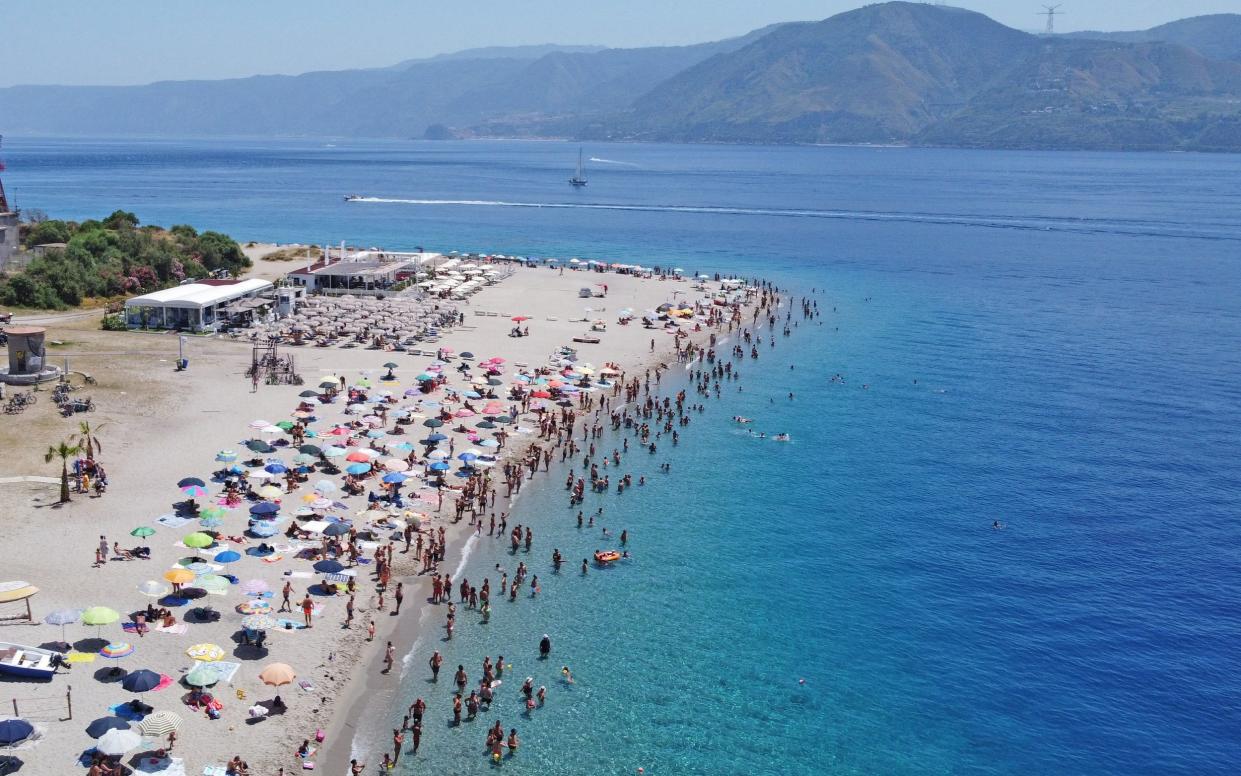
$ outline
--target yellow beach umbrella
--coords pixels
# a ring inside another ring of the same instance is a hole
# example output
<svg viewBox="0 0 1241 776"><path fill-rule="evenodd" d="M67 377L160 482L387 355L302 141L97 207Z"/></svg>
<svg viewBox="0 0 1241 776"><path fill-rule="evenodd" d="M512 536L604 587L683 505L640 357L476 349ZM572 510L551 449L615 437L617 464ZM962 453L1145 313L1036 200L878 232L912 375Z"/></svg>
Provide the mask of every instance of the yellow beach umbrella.
<svg viewBox="0 0 1241 776"><path fill-rule="evenodd" d="M283 490L280 488L273 485L266 485L258 489L257 493L264 499L279 499L283 494Z"/></svg>
<svg viewBox="0 0 1241 776"><path fill-rule="evenodd" d="M194 580L196 575L191 571L185 568L176 568L168 571L163 575L164 579L175 584L184 584Z"/></svg>
<svg viewBox="0 0 1241 776"><path fill-rule="evenodd" d="M192 646L186 649L187 656L199 661L209 662L221 660L226 654L224 650L217 645L210 643L201 643Z"/></svg>
<svg viewBox="0 0 1241 776"><path fill-rule="evenodd" d="M260 672L259 677L264 684L272 686L280 686L291 684L296 678L296 673L292 667L283 663L273 663L266 667Z"/></svg>

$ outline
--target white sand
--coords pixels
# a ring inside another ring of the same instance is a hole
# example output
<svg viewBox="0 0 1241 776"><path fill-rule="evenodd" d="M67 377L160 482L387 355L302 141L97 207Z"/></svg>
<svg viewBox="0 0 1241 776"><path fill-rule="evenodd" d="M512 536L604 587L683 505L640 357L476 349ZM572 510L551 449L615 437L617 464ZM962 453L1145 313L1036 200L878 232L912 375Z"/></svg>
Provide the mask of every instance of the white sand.
<svg viewBox="0 0 1241 776"><path fill-rule="evenodd" d="M126 615L147 605L135 587L144 580L157 579L188 551L174 545L198 523L171 530L151 522L183 498L175 484L186 475L209 480L217 449L241 450L252 419L286 420L304 386L263 386L254 394L243 374L250 361L250 346L212 338L190 338L190 371L175 374L176 339L173 335L99 332L81 321L50 325L49 338L64 339L74 367L94 374L100 384L87 390L101 406L97 412L67 420L55 416L47 392L37 407L0 427L0 472L4 475L56 475L59 466L42 463L42 452L74 431L80 418L100 427L110 487L103 499L75 496L72 503L54 507L55 486L32 484L0 484L4 579L25 580L41 588L32 601L36 624L10 624L0 629L0 639L31 646L59 640L60 628L39 622L52 609L106 605ZM365 643L362 629L342 630L344 599L327 599L324 619L314 630L269 634L269 655L257 660L232 642L241 618L232 607L244 598L235 586L228 594L205 599L224 614L217 624L191 624L183 636L152 632L142 638L122 632L119 622L102 628L68 625L68 641L99 638L134 643L137 652L115 663L129 670L146 667L178 679L195 663L184 654L189 644L218 643L241 667L230 687L216 687L226 707L217 722L184 706L180 684L142 697L158 710L174 710L186 719L176 749L190 775L239 753L265 775L282 764L290 774L301 767L292 755L298 742L329 726L332 701L342 693L352 668L371 664L388 628L418 620L421 596L412 588L400 618L382 617L375 645ZM668 300L673 290L689 291L687 282L521 268L513 277L464 304L466 325L444 336L439 344L533 366L544 364L552 350L586 329L584 307L610 322L601 345L576 344L583 361L636 365L651 359L651 337L662 354L672 347L670 335L616 324L616 311L627 306L640 311ZM75 757L94 744L83 729L91 720L108 714L108 705L134 697L115 684L98 681L94 674L115 664L101 657L56 677L51 683L3 682L7 697L17 697L22 715L46 728L46 738L23 756L26 774L78 773ZM377 379L382 362L396 361L403 391L430 360L397 352L288 347L310 387L331 372L355 379L366 369ZM275 693L256 678L260 669L274 660L292 665L315 689L282 688L289 713L254 725L246 723L246 707ZM310 563L289 558L272 566L245 555L223 571L245 580L261 577L277 592L285 569L310 570ZM100 534L126 547L149 544L153 558L91 567ZM474 309L529 315L530 338L510 339L508 317L476 317ZM578 299L579 287L607 281L611 290L607 299ZM245 527L245 509L229 513L220 531L239 535ZM360 582L358 622L370 616L372 582ZM138 525L153 525L158 533L142 541L128 535ZM342 404L321 411L316 429L337 418ZM72 684L73 720L65 720L63 697ZM313 578L294 580L297 601ZM305 487L284 501L299 507ZM358 678L349 692L356 694L367 680ZM361 509L363 496L348 500Z"/></svg>

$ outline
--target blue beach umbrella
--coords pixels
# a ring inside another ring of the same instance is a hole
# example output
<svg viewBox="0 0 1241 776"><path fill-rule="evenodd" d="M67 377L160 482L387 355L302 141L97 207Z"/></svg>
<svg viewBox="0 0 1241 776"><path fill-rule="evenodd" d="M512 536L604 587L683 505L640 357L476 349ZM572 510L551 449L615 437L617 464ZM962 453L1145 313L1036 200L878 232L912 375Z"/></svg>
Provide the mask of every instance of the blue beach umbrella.
<svg viewBox="0 0 1241 776"><path fill-rule="evenodd" d="M279 463L269 463L264 468L265 471L274 474L282 474L287 472L287 467Z"/></svg>
<svg viewBox="0 0 1241 776"><path fill-rule="evenodd" d="M122 681L122 687L129 692L142 693L152 690L159 686L161 679L160 674L147 669L139 669L127 675Z"/></svg>
<svg viewBox="0 0 1241 776"><path fill-rule="evenodd" d="M350 525L342 522L331 523L327 528L324 529L323 534L327 536L341 536L349 533L350 529Z"/></svg>
<svg viewBox="0 0 1241 776"><path fill-rule="evenodd" d="M236 461L238 456L236 451L228 450L221 450L216 455L216 460L220 462L229 463Z"/></svg>
<svg viewBox="0 0 1241 776"><path fill-rule="evenodd" d="M413 449L413 445L411 443L403 441L393 445L391 445L391 449L399 451L409 451Z"/></svg>
<svg viewBox="0 0 1241 776"><path fill-rule="evenodd" d="M315 570L321 573L328 574L338 573L346 568L342 564L334 560L326 559L317 562L312 566Z"/></svg>
<svg viewBox="0 0 1241 776"><path fill-rule="evenodd" d="M450 470L451 466L447 463L442 461L438 461L431 464L428 468L432 471L441 472Z"/></svg>
<svg viewBox="0 0 1241 776"><path fill-rule="evenodd" d="M263 502L250 507L250 514L255 515L273 515L279 512L279 506L271 502Z"/></svg>
<svg viewBox="0 0 1241 776"><path fill-rule="evenodd" d="M409 478L404 474L400 472L391 472L383 476L382 481L389 484L405 482L404 481Z"/></svg>
<svg viewBox="0 0 1241 776"><path fill-rule="evenodd" d="M371 470L371 465L367 463L355 463L348 466L345 471L349 474L356 475L365 474Z"/></svg>
<svg viewBox="0 0 1241 776"><path fill-rule="evenodd" d="M213 558L215 562L224 563L231 563L240 560L241 556L238 552L230 550L218 553Z"/></svg>
<svg viewBox="0 0 1241 776"><path fill-rule="evenodd" d="M181 479L177 484L179 488L184 488L193 485L201 487L205 487L206 483L201 479L193 477L189 477Z"/></svg>
<svg viewBox="0 0 1241 776"><path fill-rule="evenodd" d="M8 719L0 722L0 744L8 746L22 741L29 737L33 734L34 730L33 726L28 722L22 719Z"/></svg>
<svg viewBox="0 0 1241 776"><path fill-rule="evenodd" d="M381 430L374 429L367 431L365 435L369 438L375 439L380 438L386 435L386 432Z"/></svg>
<svg viewBox="0 0 1241 776"><path fill-rule="evenodd" d="M334 445L330 445L323 449L323 455L330 458L340 457L346 455L348 451L345 447Z"/></svg>
<svg viewBox="0 0 1241 776"><path fill-rule="evenodd" d="M273 536L279 532L279 528L273 522L263 521L252 522L248 530L254 535L261 538L265 538Z"/></svg>
<svg viewBox="0 0 1241 776"><path fill-rule="evenodd" d="M436 443L447 440L447 436L443 434L439 433L434 433L426 437L424 441L431 443Z"/></svg>
<svg viewBox="0 0 1241 776"><path fill-rule="evenodd" d="M462 461L467 463L472 462L476 460L478 456L476 454L468 452L463 452L456 457Z"/></svg>
<svg viewBox="0 0 1241 776"><path fill-rule="evenodd" d="M220 526L223 522L221 518L213 516L200 518L200 526L208 528L212 528Z"/></svg>
<svg viewBox="0 0 1241 776"><path fill-rule="evenodd" d="M92 738L98 739L110 730L127 730L131 727L129 722L119 717L111 716L113 717L102 717L91 722L86 729L87 734Z"/></svg>

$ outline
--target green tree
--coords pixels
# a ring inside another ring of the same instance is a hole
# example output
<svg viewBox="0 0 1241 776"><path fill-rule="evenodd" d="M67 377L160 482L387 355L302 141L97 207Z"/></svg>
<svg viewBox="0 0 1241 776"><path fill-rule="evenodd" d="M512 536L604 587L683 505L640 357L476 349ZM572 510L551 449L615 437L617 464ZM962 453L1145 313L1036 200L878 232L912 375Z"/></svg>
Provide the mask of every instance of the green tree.
<svg viewBox="0 0 1241 776"><path fill-rule="evenodd" d="M70 444L65 440L57 445L49 447L45 454L45 462L50 463L57 458L61 459L62 466L60 496L59 504L71 501L69 485L68 460L75 457L80 451L78 447Z"/></svg>
<svg viewBox="0 0 1241 776"><path fill-rule="evenodd" d="M94 427L87 421L79 421L79 432L72 440L79 449L85 449L87 459L94 459L96 452L102 452L103 448L98 436L98 432L107 426L106 422Z"/></svg>
<svg viewBox="0 0 1241 776"><path fill-rule="evenodd" d="M136 228L140 223L138 218L134 213L120 210L116 210L103 221L103 225L109 229L119 230Z"/></svg>

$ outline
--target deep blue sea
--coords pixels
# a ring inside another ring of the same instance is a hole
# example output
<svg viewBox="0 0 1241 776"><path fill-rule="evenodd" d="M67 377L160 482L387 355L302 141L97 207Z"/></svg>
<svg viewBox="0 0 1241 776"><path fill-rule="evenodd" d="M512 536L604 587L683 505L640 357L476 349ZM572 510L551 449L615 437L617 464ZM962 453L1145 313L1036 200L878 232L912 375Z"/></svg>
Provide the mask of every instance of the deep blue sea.
<svg viewBox="0 0 1241 776"><path fill-rule="evenodd" d="M622 495L587 497L611 530L629 529L633 562L580 578L572 564L552 575L551 547L580 560L606 540L576 527L558 475L523 495L513 521L534 524L537 540L529 563L543 584L537 601L499 602L488 626L466 611L445 657L477 674L482 655L502 652L514 665L492 716L449 730L448 682L425 684L426 641L414 657L405 693L431 702L422 752L402 773L483 773L494 769L481 754L485 725L497 716L521 731L524 748L498 770L526 774L891 774L1236 774L1241 762L1241 156L650 145L589 145L586 190L568 188L577 147L552 142L106 141L8 137L6 186L17 204L76 219L129 208L147 222L220 229L242 240L306 241L616 259L760 275L817 300L825 316L742 366L744 391L710 402L680 443L624 467L651 481ZM516 563L504 547L483 541L465 569L472 581ZM528 674L549 688L549 705L523 718L515 689ZM750 438L728 419L752 416L756 430L791 432L790 445ZM550 664L534 659L542 632L556 641ZM408 202L343 203L348 193ZM578 679L571 688L557 681L566 662Z"/></svg>

